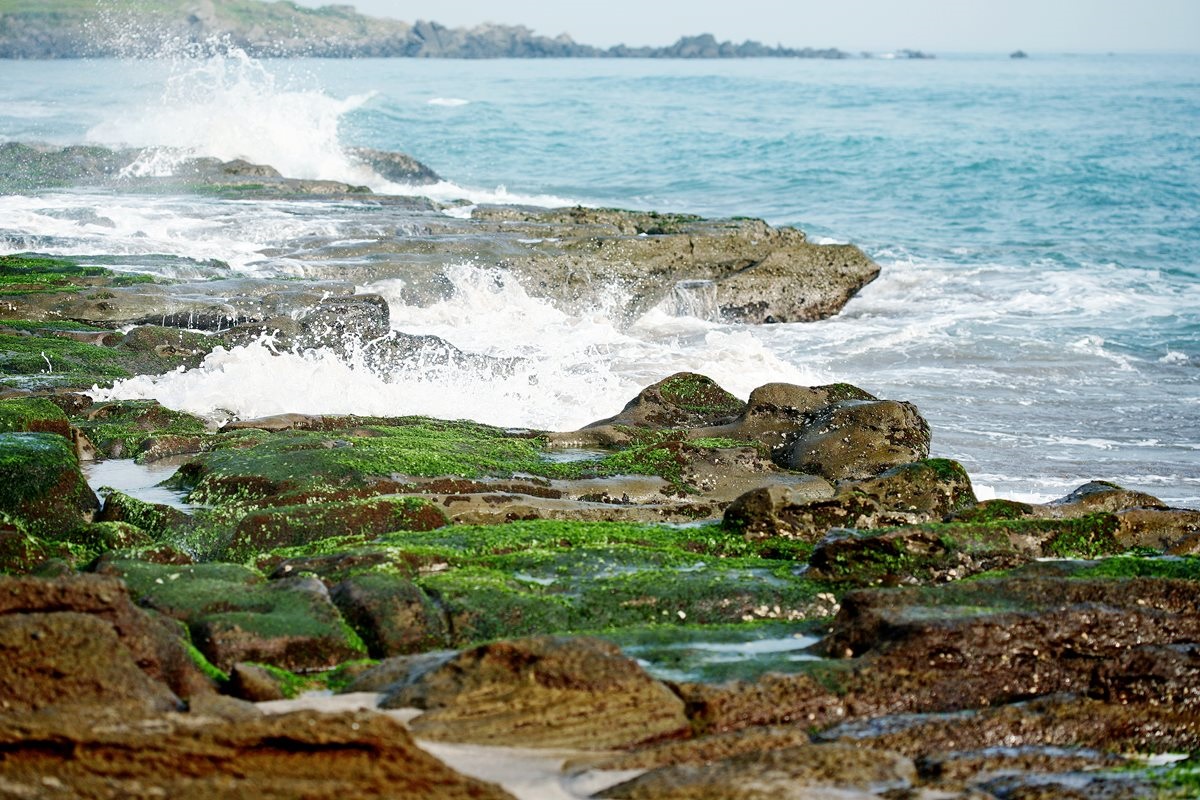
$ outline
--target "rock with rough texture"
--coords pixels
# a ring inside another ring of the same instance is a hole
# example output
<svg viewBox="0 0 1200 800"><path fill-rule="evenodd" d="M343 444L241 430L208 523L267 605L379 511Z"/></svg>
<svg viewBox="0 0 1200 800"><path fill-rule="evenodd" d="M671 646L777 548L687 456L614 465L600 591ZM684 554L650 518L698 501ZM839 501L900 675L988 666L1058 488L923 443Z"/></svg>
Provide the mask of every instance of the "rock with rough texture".
<svg viewBox="0 0 1200 800"><path fill-rule="evenodd" d="M0 513L7 514L22 524L28 533L53 540L91 520L100 504L81 473L77 455L70 441L56 433L0 432Z"/></svg>
<svg viewBox="0 0 1200 800"><path fill-rule="evenodd" d="M83 677L74 678L84 693L92 692L92 702L103 704L111 689L114 697L125 696L131 686L151 698L151 706L158 707L168 701L173 708L175 695L184 698L212 691L212 683L199 671L186 650L182 632L173 623L148 614L133 604L125 586L118 580L88 574L49 580L34 578L0 578L0 618L10 632L9 655L3 660L15 669L21 664L30 680L39 674L52 696L62 691L53 675L72 676L89 664L85 654L116 680L114 684L98 680L88 690ZM40 693L30 685L18 690L19 702L45 704ZM78 660L72 655L74 646L79 650ZM103 639L104 646L88 644ZM81 693L77 698L81 703L87 699Z"/></svg>
<svg viewBox="0 0 1200 800"><path fill-rule="evenodd" d="M1101 512L1116 512L1133 508L1165 509L1166 507L1160 500L1147 493L1127 490L1115 484L1105 481L1093 481L1079 487L1070 494L1042 506L1035 507L1035 512L1041 515L1053 517L1069 517Z"/></svg>
<svg viewBox="0 0 1200 800"><path fill-rule="evenodd" d="M583 749L610 749L687 736L690 730L682 702L667 687L649 677L637 663L606 642L587 638L536 637L488 644L467 651L388 693L381 704L385 709L413 706L426 710L410 724L416 736L437 740L539 747L573 747Z"/></svg>
<svg viewBox="0 0 1200 800"><path fill-rule="evenodd" d="M615 416L594 422L575 432L551 434L549 438L552 443L563 446L596 445L612 446L628 444L636 440L637 429L691 428L732 422L745 408L745 404L703 375L681 372L668 377L644 389Z"/></svg>
<svg viewBox="0 0 1200 800"><path fill-rule="evenodd" d="M807 415L841 401L850 400L878 400L874 396L849 384L837 384L814 387L806 387L782 383L770 383L752 390L741 416L732 422L689 431L689 436L739 439L755 442L769 448L775 448L786 443L804 427Z"/></svg>
<svg viewBox="0 0 1200 800"><path fill-rule="evenodd" d="M975 503L975 496L968 476L959 463L943 459L933 459L891 468L872 478L840 482L835 493L823 496L771 487L759 488L737 498L724 512L725 527L741 532L749 538L780 537L817 541L833 528L858 528L863 529L937 521L957 510Z"/></svg>
<svg viewBox="0 0 1200 800"><path fill-rule="evenodd" d="M598 797L626 800L806 800L824 797L867 798L876 796L875 792L904 790L916 783L917 773L913 762L900 754L838 744L834 745L802 745L741 754L710 763L677 765L660 768L598 793Z"/></svg>
<svg viewBox="0 0 1200 800"><path fill-rule="evenodd" d="M778 457L783 466L805 472L811 472L832 480L861 479L871 477L890 468L928 458L931 432L927 423L911 403L891 401L851 401L836 403L814 413L807 419L803 430L795 440L784 447Z"/></svg>
<svg viewBox="0 0 1200 800"><path fill-rule="evenodd" d="M444 615L427 594L409 580L386 573L367 573L348 578L331 588L331 597L349 623L361 634L371 658L381 658L424 651L448 646L448 634Z"/></svg>
<svg viewBox="0 0 1200 800"><path fill-rule="evenodd" d="M229 672L229 681L226 691L232 696L251 702L265 702L285 699L285 694L278 678L261 665L248 662L241 662L234 665Z"/></svg>
<svg viewBox="0 0 1200 800"><path fill-rule="evenodd" d="M60 611L53 613L25 613L0 615L0 659L5 665L4 679L0 684L0 709L7 713L23 713L51 707L89 705L119 706L126 714L145 715L176 709L181 703L164 683L152 679L141 670L111 624L96 616L74 612Z"/></svg>
<svg viewBox="0 0 1200 800"><path fill-rule="evenodd" d="M144 722L100 712L47 714L25 717L0 716L0 750L4 751L3 792L12 797L57 798L143 798L166 797L181 800L252 797L267 800L326 800L404 798L435 800L511 800L511 796L497 786L456 773L418 747L401 724L383 714L364 712L333 714L298 712L279 716L235 714L172 714Z"/></svg>

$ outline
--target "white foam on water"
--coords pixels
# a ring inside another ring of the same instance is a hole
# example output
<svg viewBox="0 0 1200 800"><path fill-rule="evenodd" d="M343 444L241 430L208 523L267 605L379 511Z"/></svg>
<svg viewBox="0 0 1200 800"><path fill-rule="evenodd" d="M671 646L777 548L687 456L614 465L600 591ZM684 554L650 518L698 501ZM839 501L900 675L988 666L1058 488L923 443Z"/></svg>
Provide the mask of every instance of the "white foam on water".
<svg viewBox="0 0 1200 800"><path fill-rule="evenodd" d="M470 100L452 97L435 97L428 100L427 104L431 106L444 107L460 107L470 104Z"/></svg>

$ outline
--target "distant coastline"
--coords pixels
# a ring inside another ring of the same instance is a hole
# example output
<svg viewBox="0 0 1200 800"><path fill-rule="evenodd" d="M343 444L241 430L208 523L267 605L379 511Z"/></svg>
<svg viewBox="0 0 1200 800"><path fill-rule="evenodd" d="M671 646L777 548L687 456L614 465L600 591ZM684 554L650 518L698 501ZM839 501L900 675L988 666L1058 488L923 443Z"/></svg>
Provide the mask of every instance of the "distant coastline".
<svg viewBox="0 0 1200 800"><path fill-rule="evenodd" d="M525 26L488 24L467 28L451 28L429 21L408 22L365 16L346 4L310 9L287 2L262 2L258 0L168 0L150 6L115 0L99 7L90 0L0 0L0 59L60 59L102 57L148 57L217 40L242 49L255 57L322 57L326 58L393 57L482 59L495 58L754 58L763 57L843 59L852 55L836 48L770 46L750 39L741 43L719 41L711 34L684 36L668 47L622 45L604 48L579 43L566 34L553 37L540 35Z"/></svg>

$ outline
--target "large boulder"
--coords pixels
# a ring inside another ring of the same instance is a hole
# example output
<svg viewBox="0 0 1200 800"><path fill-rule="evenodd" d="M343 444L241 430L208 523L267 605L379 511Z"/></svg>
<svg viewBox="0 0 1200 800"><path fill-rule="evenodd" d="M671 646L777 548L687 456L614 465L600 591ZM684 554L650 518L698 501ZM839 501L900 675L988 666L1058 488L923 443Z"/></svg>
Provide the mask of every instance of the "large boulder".
<svg viewBox="0 0 1200 800"><path fill-rule="evenodd" d="M784 447L778 458L788 468L818 474L830 480L862 479L876 475L892 467L928 458L931 437L928 424L911 403L884 400L878 401L849 400L833 404L813 413L796 439Z"/></svg>
<svg viewBox="0 0 1200 800"><path fill-rule="evenodd" d="M331 597L349 623L360 633L371 657L378 658L425 651L448 645L446 620L442 612L426 593L407 579L387 573L367 573L347 578L333 587Z"/></svg>
<svg viewBox="0 0 1200 800"><path fill-rule="evenodd" d="M90 574L50 580L34 578L0 578L0 626L4 631L4 660L9 670L4 707L12 709L67 704L103 705L120 702L148 711L175 708L179 699L212 691L212 685L195 664L187 650L182 631L171 622L149 614L134 605L121 581Z"/></svg>
<svg viewBox="0 0 1200 800"><path fill-rule="evenodd" d="M435 740L538 747L571 747L583 749L612 749L688 735L689 727L682 701L612 644L589 638L536 637L488 644L464 652L421 675L410 678L388 692L381 704L384 708L417 707L426 711L410 723L415 735Z"/></svg>

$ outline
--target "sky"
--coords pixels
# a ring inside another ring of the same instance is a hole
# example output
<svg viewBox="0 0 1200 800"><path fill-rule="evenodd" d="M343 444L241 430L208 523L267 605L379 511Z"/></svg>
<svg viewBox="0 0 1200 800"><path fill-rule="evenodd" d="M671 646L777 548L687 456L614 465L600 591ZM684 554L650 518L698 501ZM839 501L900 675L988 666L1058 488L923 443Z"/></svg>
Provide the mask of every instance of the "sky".
<svg viewBox="0 0 1200 800"><path fill-rule="evenodd" d="M939 52L1009 52L1019 48L1031 52L1200 52L1200 0L606 0L602 2L549 2L545 0L298 0L300 5L314 7L334 2L356 6L361 13L413 21L426 18L454 28L487 22L523 24L546 36L569 33L577 42L607 47L618 43L633 45L666 45L686 34L712 33L720 40L755 40L795 47L837 47L849 51L868 50L877 52L908 48Z"/></svg>

